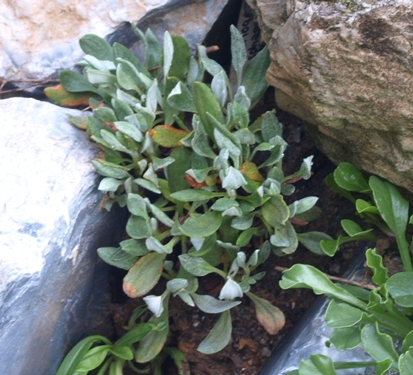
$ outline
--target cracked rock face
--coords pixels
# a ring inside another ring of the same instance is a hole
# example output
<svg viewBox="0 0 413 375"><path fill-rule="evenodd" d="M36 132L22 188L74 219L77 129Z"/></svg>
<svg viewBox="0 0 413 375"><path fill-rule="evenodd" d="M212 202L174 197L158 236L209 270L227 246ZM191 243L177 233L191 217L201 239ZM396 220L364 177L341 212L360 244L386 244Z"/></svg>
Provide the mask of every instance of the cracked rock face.
<svg viewBox="0 0 413 375"><path fill-rule="evenodd" d="M71 69L84 56L77 41L85 34L95 34L102 37L118 32L125 22L136 23L142 22L146 26L156 26L158 33L162 36L165 30L185 36L193 48L201 43L226 4L228 0L144 0L140 1L124 0L95 0L83 1L61 0L0 0L0 77L7 80L28 79L41 79L49 77L62 69Z"/></svg>
<svg viewBox="0 0 413 375"><path fill-rule="evenodd" d="M270 84L276 87L276 99L279 106L303 119L321 149L335 162L348 161L369 172L377 174L413 192L413 4L408 0L381 1L339 0L335 2L321 1L284 1L274 14L264 11L273 4L260 0L255 0L253 5L260 13L261 23L267 26L266 33L272 62L267 75Z"/></svg>

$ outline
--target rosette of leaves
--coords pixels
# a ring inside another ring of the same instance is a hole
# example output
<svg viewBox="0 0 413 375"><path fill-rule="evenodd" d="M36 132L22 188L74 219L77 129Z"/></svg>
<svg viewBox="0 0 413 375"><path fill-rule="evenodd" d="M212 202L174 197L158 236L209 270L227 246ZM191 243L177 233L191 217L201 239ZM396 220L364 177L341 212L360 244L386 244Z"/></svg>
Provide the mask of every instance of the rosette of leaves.
<svg viewBox="0 0 413 375"><path fill-rule="evenodd" d="M94 116L70 118L74 124L85 129L92 140L99 144L102 154L93 163L98 173L104 177L98 188L107 194L102 204L107 210L116 202L131 212L125 229L129 237L116 248L98 248L99 255L110 264L128 270L122 287L129 297L142 297L154 315L150 322L168 324L168 300L170 295L178 296L186 303L208 313L220 314L218 322L198 348L203 353L214 353L225 347L231 339L231 309L240 303L239 297L247 295L255 305L259 322L273 335L284 326L284 315L279 309L250 291L252 285L265 276L256 270L272 252L278 255L290 254L295 251L300 241L314 251L320 252L318 241L330 237L318 232L297 234L292 223L306 224L314 216L317 197L307 197L287 204L284 198L294 192L293 182L311 177L312 157L305 158L298 172L286 176L281 166L287 145L282 136L282 128L273 112L268 112L251 122L250 110L259 100L267 88L265 73L269 64L268 50L264 48L247 64L247 54L241 34L231 26L231 51L236 83L232 83L223 67L208 57L204 46L199 46L197 57L192 56L185 38L165 33L163 48L150 30L144 34L134 26L133 30L143 43L145 61L140 61L123 46L116 43L112 46L98 36L88 35L79 40L85 55L82 63L84 72L62 71L60 78L65 91L89 96ZM158 355L169 332L165 330L152 332L142 340L136 354L136 361L145 362ZM218 298L197 293L199 278L214 273L223 278L223 285ZM166 289L162 296L147 295L162 277L167 280ZM206 71L212 78L209 84L203 82Z"/></svg>
<svg viewBox="0 0 413 375"><path fill-rule="evenodd" d="M340 350L350 350L360 345L373 358L369 362L334 362L326 355L316 354L301 362L298 370L289 373L290 375L325 374L331 375L342 369L374 367L377 375L396 373L407 375L412 373L413 363L413 323L411 319L413 310L412 240L408 230L408 224L413 224L413 217L409 213L410 205L394 185L375 176L366 179L360 171L350 163L341 163L328 179L328 183L333 190L345 196L355 204L357 213L368 223L373 224L395 239L405 269L390 276L381 256L373 249L366 250L366 264L372 273L372 280L378 287L370 292L360 287L336 284L332 283L322 272L311 266L298 264L284 272L280 285L283 289L300 288L308 288L331 299L326 311L325 318L326 325L333 329L328 345L332 345ZM341 236L336 240L321 241L325 249L337 248L341 243L360 238L372 241L371 229L364 230L354 222L348 220L341 224L349 236Z"/></svg>

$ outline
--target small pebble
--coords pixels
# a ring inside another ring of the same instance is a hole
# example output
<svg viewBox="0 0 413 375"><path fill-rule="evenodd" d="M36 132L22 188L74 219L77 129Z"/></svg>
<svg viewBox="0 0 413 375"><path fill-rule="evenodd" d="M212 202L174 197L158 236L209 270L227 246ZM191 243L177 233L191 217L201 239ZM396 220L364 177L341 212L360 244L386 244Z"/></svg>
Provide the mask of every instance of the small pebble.
<svg viewBox="0 0 413 375"><path fill-rule="evenodd" d="M265 347L261 349L261 356L264 357L270 357L272 353L270 349L267 347Z"/></svg>

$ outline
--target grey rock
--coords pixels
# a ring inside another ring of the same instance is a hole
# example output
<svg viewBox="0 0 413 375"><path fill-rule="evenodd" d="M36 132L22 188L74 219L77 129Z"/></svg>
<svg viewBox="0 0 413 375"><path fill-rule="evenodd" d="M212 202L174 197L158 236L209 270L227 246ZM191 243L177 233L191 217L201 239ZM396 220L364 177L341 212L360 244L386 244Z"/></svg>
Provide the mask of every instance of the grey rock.
<svg viewBox="0 0 413 375"><path fill-rule="evenodd" d="M32 99L13 98L0 101L0 110L2 114L0 140L0 174L1 178L0 215L0 373L18 375L53 375L67 350L87 334L96 333L97 326L104 322L108 306L108 293L107 266L101 262L97 262L96 249L100 246L107 246L115 243L121 229L122 214L99 211L99 205L103 195L97 190L98 178L90 162L97 154L97 147L88 141L85 134L69 124L66 114L79 115L81 111L65 109Z"/></svg>
<svg viewBox="0 0 413 375"><path fill-rule="evenodd" d="M348 161L369 172L385 178L413 192L413 63L412 56L413 34L413 4L406 0L360 1L312 1L284 0L280 6L285 12L280 15L266 11L270 5L267 1L251 0L260 14L261 23L267 26L267 40L271 53L272 62L267 75L268 80L276 89L276 99L279 106L303 119L321 150L335 162Z"/></svg>
<svg viewBox="0 0 413 375"><path fill-rule="evenodd" d="M0 76L6 80L43 79L54 75L62 69L72 69L75 64L80 61L83 54L77 41L85 34L95 34L101 37L109 36L111 40L126 44L131 42L130 38L132 34L124 30L127 23L139 23L142 28L151 27L155 28L158 35L163 36L163 31L167 29L173 34L184 35L189 41L192 48L200 44L226 4L229 0L207 0L203 1L187 0L149 0L143 1L113 0L93 0L76 4L69 0L31 0L29 5L27 0L15 0L11 3L5 0L0 0L1 11L0 18L0 27L2 31L0 38ZM133 42L137 41L135 36Z"/></svg>

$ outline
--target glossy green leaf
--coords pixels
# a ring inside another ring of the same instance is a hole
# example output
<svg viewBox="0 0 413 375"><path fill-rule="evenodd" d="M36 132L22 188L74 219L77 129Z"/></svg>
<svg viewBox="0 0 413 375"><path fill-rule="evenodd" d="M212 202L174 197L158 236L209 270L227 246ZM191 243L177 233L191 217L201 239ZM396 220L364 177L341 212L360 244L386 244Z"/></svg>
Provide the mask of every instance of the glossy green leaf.
<svg viewBox="0 0 413 375"><path fill-rule="evenodd" d="M132 360L134 357L134 353L132 349L130 347L126 346L119 346L115 345L114 347L110 349L110 353L119 358L125 360Z"/></svg>
<svg viewBox="0 0 413 375"><path fill-rule="evenodd" d="M413 368L413 348L410 348L409 350L399 356L398 367L400 374L401 375L408 375L412 374Z"/></svg>
<svg viewBox="0 0 413 375"><path fill-rule="evenodd" d="M396 237L397 242L404 267L407 272L413 271L412 264L405 235L406 228L409 217L408 213L409 209L409 202L403 198L395 186L388 182L380 180L377 176L371 176L369 180L369 184L373 194L374 200L382 218L394 233Z"/></svg>
<svg viewBox="0 0 413 375"><path fill-rule="evenodd" d="M364 213L370 213L379 214L377 207L370 203L362 199L357 199L355 204L356 206L356 211L361 214Z"/></svg>
<svg viewBox="0 0 413 375"><path fill-rule="evenodd" d="M376 323L375 325L369 324L363 327L361 331L361 340L363 348L367 353L377 361L381 361L389 359L392 361L392 367L397 368L398 358L399 357L394 347L393 341L391 337L387 334L380 332Z"/></svg>
<svg viewBox="0 0 413 375"><path fill-rule="evenodd" d="M283 272L283 276L279 284L282 289L301 288L307 288L312 289L315 294L320 295L326 294L339 300L350 304L361 309L366 309L367 305L347 291L339 286L334 284L328 279L326 275L316 268L308 265L297 264Z"/></svg>
<svg viewBox="0 0 413 375"><path fill-rule="evenodd" d="M89 350L78 365L76 369L76 373L80 373L84 372L86 373L97 368L102 364L106 357L112 345L102 345L93 348Z"/></svg>
<svg viewBox="0 0 413 375"><path fill-rule="evenodd" d="M380 286L384 284L388 279L388 269L384 266L383 261L381 255L377 254L376 249L368 249L366 252L366 261L367 265L373 272L372 280L376 285Z"/></svg>
<svg viewBox="0 0 413 375"><path fill-rule="evenodd" d="M335 329L330 336L329 340L334 347L340 350L354 349L361 343L360 330L358 327L344 327L346 328Z"/></svg>
<svg viewBox="0 0 413 375"><path fill-rule="evenodd" d="M197 349L199 352L206 354L212 354L216 353L226 347L229 343L231 338L232 328L232 323L231 316L229 310L223 312L218 320L207 336L200 344Z"/></svg>
<svg viewBox="0 0 413 375"><path fill-rule="evenodd" d="M359 169L350 163L341 162L334 172L334 178L337 184L342 188L349 191L360 192L366 192L370 191L369 185L363 176Z"/></svg>
<svg viewBox="0 0 413 375"><path fill-rule="evenodd" d="M123 283L123 290L129 297L134 298L143 296L149 292L157 283L161 275L163 268L163 264L167 254L161 254L154 252L152 252L140 258L136 264L132 267L124 278Z"/></svg>
<svg viewBox="0 0 413 375"><path fill-rule="evenodd" d="M111 345L111 343L108 339L103 336L97 335L92 335L94 336L89 336L83 339L76 344L65 357L62 363L57 370L56 375L75 375L77 367L82 360L90 349L97 343L102 342L106 345Z"/></svg>
<svg viewBox="0 0 413 375"><path fill-rule="evenodd" d="M205 214L199 215L199 214L188 218L180 228L183 233L188 236L196 238L207 237L211 235L217 231L220 227L222 222L222 217L220 213L215 211L212 211Z"/></svg>
<svg viewBox="0 0 413 375"><path fill-rule="evenodd" d="M328 327L333 328L344 328L353 326L359 322L362 317L363 311L359 309L345 303L336 302L334 299L329 304L325 314L325 321Z"/></svg>
<svg viewBox="0 0 413 375"><path fill-rule="evenodd" d="M337 375L337 371L336 373L334 366L332 359L324 355L319 354L315 355L311 355L308 359L301 360L299 367L299 375Z"/></svg>
<svg viewBox="0 0 413 375"><path fill-rule="evenodd" d="M199 309L207 313L214 314L221 313L234 307L240 304L242 301L233 301L219 300L211 296L207 295L199 295L194 293L190 295Z"/></svg>
<svg viewBox="0 0 413 375"><path fill-rule="evenodd" d="M251 299L255 306L257 320L265 329L269 334L275 335L284 327L285 323L285 317L282 311L278 308L265 299L259 297L250 292L246 292L247 296Z"/></svg>
<svg viewBox="0 0 413 375"><path fill-rule="evenodd" d="M81 48L85 54L91 55L95 57L100 60L106 60L113 61L113 57L112 48L108 42L102 38L96 35L91 34L87 34L80 38L79 43Z"/></svg>
<svg viewBox="0 0 413 375"><path fill-rule="evenodd" d="M412 287L413 283L413 272L400 272L391 276L387 281L386 285L389 292L397 304L402 307L413 307L413 291Z"/></svg>
<svg viewBox="0 0 413 375"><path fill-rule="evenodd" d="M413 347L413 331L410 331L405 337L402 344L402 353L403 353L410 349L409 348Z"/></svg>

